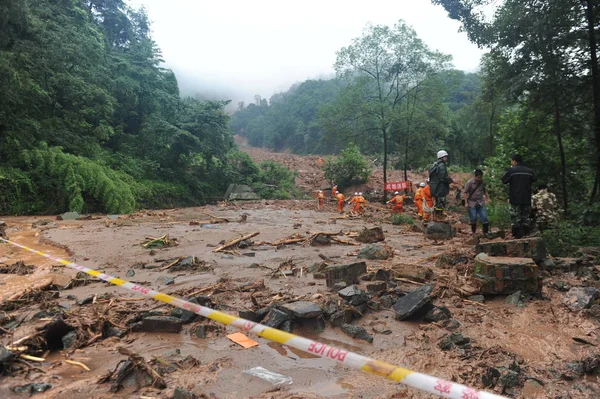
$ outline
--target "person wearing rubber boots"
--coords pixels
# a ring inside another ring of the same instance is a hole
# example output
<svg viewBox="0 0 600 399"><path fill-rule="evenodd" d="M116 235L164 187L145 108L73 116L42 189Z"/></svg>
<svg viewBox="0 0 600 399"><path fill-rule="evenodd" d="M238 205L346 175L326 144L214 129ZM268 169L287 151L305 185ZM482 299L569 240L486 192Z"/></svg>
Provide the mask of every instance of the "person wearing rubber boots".
<svg viewBox="0 0 600 399"><path fill-rule="evenodd" d="M486 202L491 202L486 188L486 184L483 180L483 171L477 168L474 172L474 177L467 182L464 187L463 196L465 200L465 206L468 211L472 233L475 236L477 229L477 219L479 216L479 220L482 224L484 236L489 237L489 224L486 206Z"/></svg>
<svg viewBox="0 0 600 399"><path fill-rule="evenodd" d="M431 191L431 194L434 198L434 214L439 219L443 219L445 216L445 211L447 204L447 198L446 198L450 191L450 184L453 183L453 179L449 176L446 164L448 161L448 153L441 149L437 154L437 161L432 166L429 171L429 183Z"/></svg>
<svg viewBox="0 0 600 399"><path fill-rule="evenodd" d="M502 178L502 182L509 185L509 197L512 232L513 237L517 239L529 235L531 228L532 192L532 183L536 181L536 176L533 170L522 165L523 159L520 154L514 154L511 159L511 166Z"/></svg>

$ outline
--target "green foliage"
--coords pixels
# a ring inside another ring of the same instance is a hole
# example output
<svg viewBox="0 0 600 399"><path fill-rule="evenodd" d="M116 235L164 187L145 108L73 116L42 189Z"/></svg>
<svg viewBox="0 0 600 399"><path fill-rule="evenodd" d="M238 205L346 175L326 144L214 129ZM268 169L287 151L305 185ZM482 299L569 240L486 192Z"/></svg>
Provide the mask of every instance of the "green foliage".
<svg viewBox="0 0 600 399"><path fill-rule="evenodd" d="M394 225L403 225L401 224L413 225L415 221L414 222L414 218L408 215L404 214L393 214L391 223Z"/></svg>
<svg viewBox="0 0 600 399"><path fill-rule="evenodd" d="M253 189L263 198L268 199L286 199L301 198L302 194L295 185L295 180L297 173L274 161L267 161L260 164L260 170L256 182L252 184Z"/></svg>
<svg viewBox="0 0 600 399"><path fill-rule="evenodd" d="M600 226L589 227L570 221L563 221L558 223L557 227L551 230L547 230L543 232L543 238L550 254L555 257L573 257L579 247L596 246L600 243Z"/></svg>
<svg viewBox="0 0 600 399"><path fill-rule="evenodd" d="M326 161L324 170L326 179L332 183L336 183L341 187L348 187L352 185L365 183L369 179L371 172L368 161L363 157L359 149L354 143L350 143L340 154L336 159L329 157Z"/></svg>
<svg viewBox="0 0 600 399"><path fill-rule="evenodd" d="M128 213L133 211L136 206L135 199L126 176L94 162L86 158L64 153L60 148L43 146L23 152L23 160L35 183L39 193L45 193L54 192L58 208L77 212L105 210L109 213ZM96 203L99 209L92 208ZM87 207L84 198L88 198Z"/></svg>
<svg viewBox="0 0 600 399"><path fill-rule="evenodd" d="M2 182L11 192L0 212L14 214L47 212L78 211L130 212L138 206L153 207L203 204L224 192L230 179L239 178L240 174L227 165L227 154L235 147L228 127L229 117L223 110L227 102L181 99L175 74L161 67L161 53L151 38L146 12L130 9L123 0L59 1L8 0L0 6L0 152L0 165L4 178Z"/></svg>
<svg viewBox="0 0 600 399"><path fill-rule="evenodd" d="M492 202L487 204L486 209L488 213L488 218L491 226L503 229L509 228L511 224L510 220L509 205L507 202L494 199Z"/></svg>

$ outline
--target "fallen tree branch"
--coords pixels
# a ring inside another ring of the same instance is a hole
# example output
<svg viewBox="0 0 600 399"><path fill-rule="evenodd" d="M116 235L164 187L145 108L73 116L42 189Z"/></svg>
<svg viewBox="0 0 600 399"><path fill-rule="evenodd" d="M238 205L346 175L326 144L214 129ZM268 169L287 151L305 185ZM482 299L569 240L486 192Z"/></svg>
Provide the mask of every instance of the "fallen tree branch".
<svg viewBox="0 0 600 399"><path fill-rule="evenodd" d="M64 362L68 364L76 366L81 368L86 371L90 371L90 368L84 364L80 362L71 360L65 360Z"/></svg>
<svg viewBox="0 0 600 399"><path fill-rule="evenodd" d="M214 253L219 252L223 250L231 247L237 244L242 241L249 239L258 235L261 232L255 232L245 236L232 240L217 248L212 251Z"/></svg>

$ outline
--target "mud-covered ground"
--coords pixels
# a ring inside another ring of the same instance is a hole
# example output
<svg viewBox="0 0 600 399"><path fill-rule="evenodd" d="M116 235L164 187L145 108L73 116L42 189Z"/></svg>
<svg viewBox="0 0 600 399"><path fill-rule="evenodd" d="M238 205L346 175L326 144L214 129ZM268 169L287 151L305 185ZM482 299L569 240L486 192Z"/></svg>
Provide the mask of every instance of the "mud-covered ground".
<svg viewBox="0 0 600 399"><path fill-rule="evenodd" d="M599 353L599 318L590 311L572 311L563 304L564 284L599 288L597 266L584 267L584 271L545 273L542 296L526 298L522 307L504 303L505 296L486 296L484 304L472 302L459 292L470 284L474 253L467 227L457 222L458 236L444 243L427 240L417 227L390 225L388 211L373 204L364 218L340 220L331 201L325 211L317 211L313 201L265 201L193 208L147 212L116 218L102 216L94 220L60 220L38 217L7 218L9 238L30 247L157 290L182 296L201 295L208 297L219 310L231 313L305 299L325 307L329 300L341 301L337 293L328 290L323 279L313 277L308 268L326 258L332 265L356 262L358 250L366 246L353 240L354 233L370 227L382 226L386 243L393 251L393 259L366 260L371 277L378 269L429 268L434 272L423 281L435 283L433 304L447 307L459 325L456 331L470 339L470 345L442 351L440 344L451 332L440 323L428 323L419 318L398 322L392 309L372 306L352 323L364 327L373 337L373 343L351 338L327 322L325 330L318 333L313 326L296 326L295 333L381 360L465 384L519 398L599 398L598 364L589 364ZM0 340L5 346L30 345L39 352L23 351L45 360L39 362L20 358L0 379L0 397L22 397L12 389L30 383L49 383L52 387L35 398L108 398L117 397L172 398L176 387L206 398L431 398L436 397L254 336L260 345L245 350L225 337L236 330L204 319L185 324L180 333L127 332L123 337L110 337L97 326L127 329L129 320L147 310L169 314L173 308L110 285L76 276L76 272L40 256L0 243L0 267L22 261L34 270L18 268L0 276L0 296L3 301ZM139 355L163 376L166 388L126 386L111 393L111 382L97 382L127 357L121 347ZM23 337L36 336L37 331L60 315L77 330L76 349L49 348L34 337L15 345ZM275 246L267 245L296 234L308 237L314 232L343 233L337 238L355 245L333 242L325 247L297 244ZM243 372L258 366L292 378L293 384L279 387ZM248 248L216 253L212 252L221 242L259 231ZM410 278L392 278L385 290L399 296L418 288L422 282L409 282ZM140 246L149 238L167 235L179 244L173 247L150 249ZM174 270L169 266L174 258L196 256L197 262L193 267ZM205 338L198 338L194 332L199 324L211 325ZM462 260L455 265L437 261L441 255ZM190 225L190 221L217 221L222 217L230 222ZM78 305L76 301L93 296L92 304ZM34 295L36 286L47 284L43 291ZM163 366L179 362L166 373ZM295 268L295 275L284 275L289 268ZM377 303L382 297L374 294L371 303ZM86 365L89 371L66 360Z"/></svg>

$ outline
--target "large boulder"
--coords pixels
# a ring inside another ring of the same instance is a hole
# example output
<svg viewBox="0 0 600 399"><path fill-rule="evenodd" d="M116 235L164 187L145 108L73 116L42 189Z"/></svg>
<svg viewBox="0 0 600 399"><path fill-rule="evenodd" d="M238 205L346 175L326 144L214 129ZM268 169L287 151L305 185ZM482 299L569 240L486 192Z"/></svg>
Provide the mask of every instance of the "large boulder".
<svg viewBox="0 0 600 399"><path fill-rule="evenodd" d="M543 239L539 237L532 238L528 238L512 240L494 241L487 242L476 245L476 253L484 253L490 256L526 258L530 258L537 262L543 261L547 255L546 248Z"/></svg>
<svg viewBox="0 0 600 399"><path fill-rule="evenodd" d="M334 287L336 283L344 282L348 285L356 284L359 283L359 276L367 272L367 266L365 262L358 262L350 264L328 266L325 270L326 285L330 288Z"/></svg>
<svg viewBox="0 0 600 399"><path fill-rule="evenodd" d="M563 299L563 304L564 304L573 310L580 310L588 308L592 305L593 301L600 297L600 292L598 289L591 287L573 287L566 293Z"/></svg>
<svg viewBox="0 0 600 399"><path fill-rule="evenodd" d="M436 240L449 240L454 236L454 232L450 224L446 223L431 222L427 226L425 232L425 237L429 239Z"/></svg>
<svg viewBox="0 0 600 399"><path fill-rule="evenodd" d="M360 242L365 243L373 243L383 241L385 240L385 236L381 227L376 227L369 229L363 229L360 233L355 239Z"/></svg>
<svg viewBox="0 0 600 399"><path fill-rule="evenodd" d="M312 302L308 301L297 301L290 303L284 304L280 306L281 310L292 315L297 318L310 318L317 317L322 315L323 311L320 306Z"/></svg>
<svg viewBox="0 0 600 399"><path fill-rule="evenodd" d="M538 267L534 261L530 258L502 257L490 257L483 253L479 253L475 259L475 272L473 277L480 284L480 294L510 294L520 291L535 294L541 293L541 289L542 285Z"/></svg>
<svg viewBox="0 0 600 399"><path fill-rule="evenodd" d="M431 299L430 295L434 288L434 284L427 284L409 293L400 299L393 305L393 309L395 312L398 319L403 320L407 319L423 308L430 304Z"/></svg>

